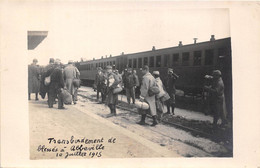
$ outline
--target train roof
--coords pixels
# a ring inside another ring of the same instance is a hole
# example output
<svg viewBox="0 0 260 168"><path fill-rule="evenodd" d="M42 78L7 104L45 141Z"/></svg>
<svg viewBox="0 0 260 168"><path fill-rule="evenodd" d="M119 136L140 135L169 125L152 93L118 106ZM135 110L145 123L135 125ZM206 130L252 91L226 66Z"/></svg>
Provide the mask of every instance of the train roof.
<svg viewBox="0 0 260 168"><path fill-rule="evenodd" d="M89 60L81 62L78 63L85 63L97 61L103 60L106 61L117 57L124 56L128 56L138 54L142 54L152 52L156 52L154 51L158 52L159 51L172 49L182 47L182 48L184 47L188 47L192 46L201 45L209 43L214 43L222 41L230 40L232 38L229 37L225 38L219 39L212 41L207 41L190 44L182 45L183 46L178 46L163 48L153 50L145 51L137 52L135 53L123 54L111 57L97 59L93 60Z"/></svg>

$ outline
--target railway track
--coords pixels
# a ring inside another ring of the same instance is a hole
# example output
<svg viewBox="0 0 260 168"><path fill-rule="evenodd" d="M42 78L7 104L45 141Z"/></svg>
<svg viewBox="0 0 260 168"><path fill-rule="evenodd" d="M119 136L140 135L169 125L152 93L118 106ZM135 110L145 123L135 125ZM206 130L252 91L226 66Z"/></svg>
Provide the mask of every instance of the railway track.
<svg viewBox="0 0 260 168"><path fill-rule="evenodd" d="M161 123L168 125L170 125L181 129L189 132L196 136L199 136L207 138L212 140L216 140L216 137L215 136L199 130L194 129L190 127L184 126L180 124L176 123L170 122L164 119L162 119ZM139 113L131 108L127 107L126 107L121 104L123 104L121 100L119 100L119 105L118 103L117 108L128 111L133 113L137 114ZM84 98L91 99L89 100L96 101L96 99L90 96L87 96L80 93L78 93L78 95ZM152 116L148 114L147 117L152 118Z"/></svg>
<svg viewBox="0 0 260 168"><path fill-rule="evenodd" d="M219 140L219 137L215 136L213 135L215 134L209 134L205 132L189 127L182 125L178 123L174 123L166 120L167 119L162 119L161 124L172 126L188 132L192 134L193 136L198 137L203 137L209 139L222 146L226 148L229 152L230 153L226 155L229 156L232 151L232 147L229 147L231 146L225 144L221 144ZM128 107L129 105L123 101L119 99L119 104L118 102L117 108L120 109L127 111L128 111L134 114L138 114L138 113L134 108ZM212 156L219 156L218 154L214 155L216 154L209 153L201 148L202 147L194 146L193 144L189 144L173 137L167 135L160 132L157 132L151 129L150 130L154 132L155 132L164 136L180 142L187 144L204 151L205 152ZM84 98L88 99L93 102L96 102L96 98L95 96L87 95L84 94L85 91L80 91L79 90L78 95ZM151 115L147 115L148 118L152 118L152 116Z"/></svg>

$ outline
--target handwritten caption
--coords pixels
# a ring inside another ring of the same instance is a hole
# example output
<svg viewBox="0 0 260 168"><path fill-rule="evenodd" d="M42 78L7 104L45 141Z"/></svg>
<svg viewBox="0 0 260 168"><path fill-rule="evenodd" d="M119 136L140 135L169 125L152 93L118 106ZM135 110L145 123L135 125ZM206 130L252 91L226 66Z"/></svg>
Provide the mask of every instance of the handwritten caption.
<svg viewBox="0 0 260 168"><path fill-rule="evenodd" d="M108 139L104 139L103 137L96 139L80 138L76 138L73 136L71 136L70 139L56 139L52 137L48 138L46 143L48 144L46 145L39 145L37 149L37 152L46 153L52 153L58 158L64 158L66 159L70 157L80 157L91 158L98 157L96 158L102 157L102 152L106 149L105 144L115 144L116 142L116 138L112 137Z"/></svg>

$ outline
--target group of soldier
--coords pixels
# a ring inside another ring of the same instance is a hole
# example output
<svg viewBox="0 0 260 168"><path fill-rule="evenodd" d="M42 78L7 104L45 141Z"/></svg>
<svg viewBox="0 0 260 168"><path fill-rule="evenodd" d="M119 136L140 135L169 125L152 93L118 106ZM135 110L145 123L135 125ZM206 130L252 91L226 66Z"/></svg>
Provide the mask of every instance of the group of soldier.
<svg viewBox="0 0 260 168"><path fill-rule="evenodd" d="M47 93L48 101L47 100L49 109L54 107L52 106L56 103L56 99L58 99L58 109L65 109L62 95L61 94L62 89L67 89L70 93L72 96L73 104L76 104L77 100L77 90L78 88L73 85L73 80L77 78L79 78L80 73L78 69L73 65L73 61L69 61L67 66L66 67L62 64L61 63L60 59L58 59L50 58L49 63L47 66L41 68L38 64L37 66L38 61L37 59L33 59L33 63L32 64L28 66L28 99L31 100L31 93L35 93L35 101L39 100L38 97L38 93L40 93L41 97L44 99ZM48 84L46 82L46 78L49 78L50 80Z"/></svg>
<svg viewBox="0 0 260 168"><path fill-rule="evenodd" d="M100 103L106 103L109 107L111 112L107 117L116 116L116 105L118 101L118 93L114 93L113 90L119 87L125 90L127 101L130 105L132 99L132 103L135 104L136 97L140 97L139 101L144 101L150 105L148 110L139 109L141 116L141 121L137 123L142 125L146 125L145 120L147 113L151 114L153 118L153 123L150 125L154 126L158 124L158 119L160 120L163 113L174 115L175 101L175 94L176 92L175 83L178 77L173 71L173 69L168 69L168 75L165 88L161 80L159 71L155 71L151 74L147 65L142 68L142 75L141 84L140 86L138 75L137 77L136 71L129 68L125 69L120 75L115 67L107 66L105 71L100 68L100 66L97 70L96 79L95 78L94 88L97 92L97 101ZM157 85L160 91L157 95L149 96L148 91L153 85ZM162 98L167 94L169 98L165 101L166 100ZM101 102L99 102L99 93L101 93ZM164 106L165 103L167 106L167 112Z"/></svg>
<svg viewBox="0 0 260 168"><path fill-rule="evenodd" d="M94 88L97 92L97 100L99 103L99 93L101 93L101 103L105 103L110 109L110 113L107 117L116 116L116 106L118 102L118 94L124 89L126 93L128 103L136 104L136 97L139 97L139 101L145 102L149 105L149 109L145 110L140 108L138 110L141 115L141 121L137 123L144 126L147 114L151 115L153 119L151 126L156 126L165 113L169 115L174 115L175 103L175 97L176 91L175 84L179 76L175 74L171 68L168 69L168 74L164 84L160 78L160 74L159 71L155 71L151 74L149 71L149 67L145 65L141 70L142 72L142 78L140 82L135 70L129 68L125 69L120 75L115 66L107 66L105 70L99 67L97 71ZM78 69L74 66L72 61L69 61L66 67L62 65L59 59L50 58L49 63L50 64L41 69L37 63L37 59L34 59L32 64L28 68L28 99L31 100L31 93L35 93L35 100L38 100L38 92L43 99L47 93L48 99L48 104L49 108L53 108L53 104L55 104L58 98L58 109L64 109L63 97L61 95L61 90L65 88L72 94L73 104L76 104L77 100L77 92L78 88L73 85L73 80L79 78L80 73ZM213 114L213 125L217 126L218 119L221 118L223 124L227 123L226 117L224 113L224 84L221 75L221 71L217 70L214 70L212 76L206 75L205 78L211 80L210 84L204 86L204 90L208 95L208 103L209 109ZM148 90L155 85L158 87L159 91L156 95L150 95ZM46 86L45 79L50 76L50 83Z"/></svg>
<svg viewBox="0 0 260 168"><path fill-rule="evenodd" d="M118 93L113 93L113 90L118 87L122 87L126 93L127 101L130 105L132 98L132 103L135 104L136 97L139 97L139 100L146 102L149 106L149 110L139 109L138 110L141 115L141 121L137 123L141 125L146 125L145 121L147 114L151 115L153 119L151 126L157 125L162 118L164 114L174 115L176 89L175 85L176 81L179 77L178 75L174 73L173 69L168 68L168 74L166 79L163 83L160 77L160 71L153 71L152 74L149 71L149 67L145 65L141 70L142 72L142 78L140 84L136 71L130 68L126 69L120 74L118 72L115 67L107 66L105 71L99 67L97 71L96 78L94 85L94 89L97 90L97 101L99 101L99 93L101 93L101 103L106 103L109 107L111 112L107 117L116 116L116 105L118 101ZM217 70L213 70L212 76L208 75L205 76L206 79L210 79L210 84L204 86L204 92L208 94L207 100L209 108L213 115L213 126L216 127L217 125L217 121L221 118L223 126L228 123L224 111L224 85L223 81L221 77L221 71ZM159 92L155 95L149 95L149 89L154 86L155 85L159 88Z"/></svg>

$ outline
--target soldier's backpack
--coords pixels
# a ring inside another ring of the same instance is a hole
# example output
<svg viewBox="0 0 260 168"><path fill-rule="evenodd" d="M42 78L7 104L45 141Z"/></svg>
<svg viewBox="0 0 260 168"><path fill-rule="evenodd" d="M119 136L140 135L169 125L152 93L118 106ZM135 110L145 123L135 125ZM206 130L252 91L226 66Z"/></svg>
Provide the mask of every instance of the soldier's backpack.
<svg viewBox="0 0 260 168"><path fill-rule="evenodd" d="M153 96L160 93L159 87L157 85L155 81L153 86L152 86L148 89L148 93L149 97Z"/></svg>

